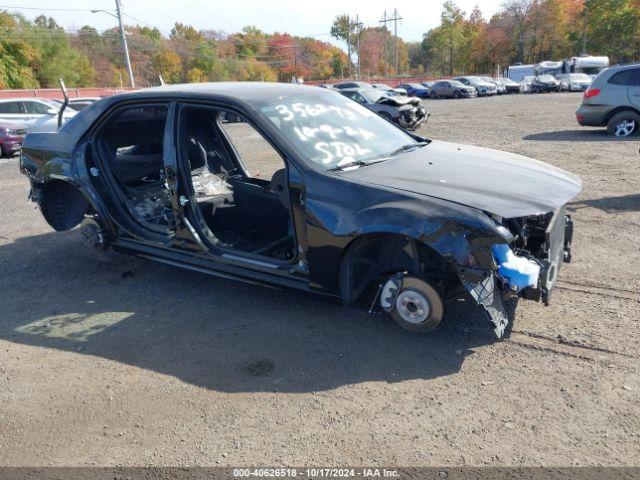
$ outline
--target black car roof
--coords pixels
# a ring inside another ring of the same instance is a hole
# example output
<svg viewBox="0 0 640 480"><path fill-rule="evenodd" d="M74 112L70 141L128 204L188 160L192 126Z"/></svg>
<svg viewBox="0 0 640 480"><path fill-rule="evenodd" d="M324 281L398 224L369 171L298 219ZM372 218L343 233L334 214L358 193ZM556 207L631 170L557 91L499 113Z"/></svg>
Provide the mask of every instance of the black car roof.
<svg viewBox="0 0 640 480"><path fill-rule="evenodd" d="M63 126L61 130L70 135L75 136L83 134L89 124L93 122L108 109L116 103L135 100L196 99L220 100L246 106L251 102L269 100L278 101L279 97L297 96L306 94L335 95L339 93L330 89L324 89L319 87L294 84L269 82L212 82L207 83L172 84L122 93L101 99L82 110Z"/></svg>
<svg viewBox="0 0 640 480"><path fill-rule="evenodd" d="M170 96L174 95L179 96L186 95L237 97L240 100L244 99L249 100L261 100L272 96L311 93L326 93L326 89L321 89L315 86L307 86L287 83L265 82L213 82L209 83L199 83L175 84L149 88L123 94L131 96L149 94L155 96L159 94Z"/></svg>

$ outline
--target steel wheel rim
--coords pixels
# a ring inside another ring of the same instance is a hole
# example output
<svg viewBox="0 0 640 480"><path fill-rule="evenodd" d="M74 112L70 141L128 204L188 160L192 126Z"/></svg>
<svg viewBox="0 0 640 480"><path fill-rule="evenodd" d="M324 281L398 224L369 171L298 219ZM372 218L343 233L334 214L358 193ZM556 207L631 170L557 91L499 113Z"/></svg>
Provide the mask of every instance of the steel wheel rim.
<svg viewBox="0 0 640 480"><path fill-rule="evenodd" d="M407 289L399 293L396 300L396 307L397 311L402 318L409 323L416 324L420 324L426 321L429 317L431 313L431 305L428 299L418 291L411 289Z"/></svg>
<svg viewBox="0 0 640 480"><path fill-rule="evenodd" d="M614 135L618 137L622 137L630 135L634 131L637 123L633 120L623 120L616 124Z"/></svg>

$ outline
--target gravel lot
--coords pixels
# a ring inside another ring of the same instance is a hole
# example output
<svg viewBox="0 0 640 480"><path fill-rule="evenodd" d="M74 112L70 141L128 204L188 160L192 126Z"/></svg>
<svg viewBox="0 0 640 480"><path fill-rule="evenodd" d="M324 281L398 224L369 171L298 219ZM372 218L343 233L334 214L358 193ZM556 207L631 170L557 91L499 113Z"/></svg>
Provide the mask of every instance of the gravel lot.
<svg viewBox="0 0 640 480"><path fill-rule="evenodd" d="M640 217L639 140L614 141L603 130L580 128L574 118L580 94L541 94L425 103L433 116L420 133L430 137L497 148L531 156L581 175L585 189L569 209L576 223L573 264L565 266L550 307L522 300L516 310L511 336L498 342L471 302L454 302L442 327L430 336L413 336L380 317L338 306L314 297L223 280L110 253L100 256L85 250L76 231L54 234L27 198L28 180L19 174L15 158L0 162L0 465L277 465L401 465L405 466L458 465L640 465L640 251Z"/></svg>

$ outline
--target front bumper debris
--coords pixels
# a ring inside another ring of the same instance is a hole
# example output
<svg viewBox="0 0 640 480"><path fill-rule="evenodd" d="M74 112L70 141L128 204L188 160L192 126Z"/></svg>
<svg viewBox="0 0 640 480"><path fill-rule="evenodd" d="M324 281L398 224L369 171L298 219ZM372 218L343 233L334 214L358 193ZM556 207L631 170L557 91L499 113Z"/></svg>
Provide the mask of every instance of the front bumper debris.
<svg viewBox="0 0 640 480"><path fill-rule="evenodd" d="M573 222L570 216L565 214L562 207L552 218L545 230L545 240L542 253L536 256L524 251L518 251L517 254L537 263L540 268L536 286L532 285L521 288L495 271L491 270L465 269L460 275L464 287L474 300L483 307L493 325L497 337L501 338L509 322L509 318L503 306L503 298L509 296L518 297L529 300L542 301L545 305L549 305L552 291L556 284L562 263L567 263L571 261L571 245L573 237Z"/></svg>
<svg viewBox="0 0 640 480"><path fill-rule="evenodd" d="M416 108L409 111L405 111L401 113L398 119L399 125L404 128L409 130L413 130L417 129L420 125L424 123L428 120L429 114L424 107L420 106Z"/></svg>
<svg viewBox="0 0 640 480"><path fill-rule="evenodd" d="M494 331L498 339L502 337L509 322L508 316L504 309L502 298L501 290L497 287L496 278L493 273L489 273L486 277L477 282L463 281L464 287L475 301L484 308L494 326Z"/></svg>

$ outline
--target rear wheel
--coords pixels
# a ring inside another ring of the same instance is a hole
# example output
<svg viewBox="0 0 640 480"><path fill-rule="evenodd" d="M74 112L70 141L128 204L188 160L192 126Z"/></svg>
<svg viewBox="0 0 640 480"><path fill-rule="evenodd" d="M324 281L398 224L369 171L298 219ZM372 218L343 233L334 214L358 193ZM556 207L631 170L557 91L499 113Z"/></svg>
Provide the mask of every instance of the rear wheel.
<svg viewBox="0 0 640 480"><path fill-rule="evenodd" d="M3 148L1 144L0 146L0 158L4 157L5 153Z"/></svg>
<svg viewBox="0 0 640 480"><path fill-rule="evenodd" d="M394 276L383 287L380 300L382 306L391 316L397 324L406 330L416 333L429 333L439 326L444 316L444 302L441 295L435 287L423 279L410 276L402 277Z"/></svg>
<svg viewBox="0 0 640 480"><path fill-rule="evenodd" d="M607 123L607 133L620 138L629 136L638 131L640 124L640 116L634 112L629 110L616 113Z"/></svg>

